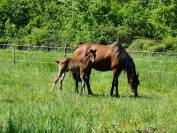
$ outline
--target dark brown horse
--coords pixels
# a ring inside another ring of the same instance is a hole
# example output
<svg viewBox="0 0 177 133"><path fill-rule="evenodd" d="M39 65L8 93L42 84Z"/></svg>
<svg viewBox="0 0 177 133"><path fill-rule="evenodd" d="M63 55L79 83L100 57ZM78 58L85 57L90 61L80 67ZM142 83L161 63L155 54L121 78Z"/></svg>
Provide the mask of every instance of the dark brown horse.
<svg viewBox="0 0 177 133"><path fill-rule="evenodd" d="M91 69L96 57L96 50L88 49L90 50L86 52L84 56L80 57L77 58L77 59L66 57L60 60L61 61L56 61L57 65L58 63L59 70L56 79L54 80L53 91L55 92L56 83L59 81L60 85L60 89L62 92L62 83L64 79L65 75L65 73L68 71L70 71L75 74L73 75L77 75L81 76L78 78L81 79L82 82L81 95L85 94L84 93L86 80L87 80L88 74L87 76L88 72L86 71L91 70ZM91 94L93 94L92 93L89 87L87 87L88 89L88 93ZM76 87L75 92L78 93L78 88L77 89Z"/></svg>
<svg viewBox="0 0 177 133"><path fill-rule="evenodd" d="M122 46L118 46L117 44L108 45L104 45L92 43L85 43L77 48L74 53L75 59L78 59L85 56L87 52L91 49L93 49L97 50L96 58L94 64L93 63L93 68L100 71L107 71L112 70L113 74L113 78L112 85L110 93L111 96L113 96L114 86L116 90L116 97L118 97L119 96L118 91L118 77L123 69L124 70L128 73L127 74L128 82L135 97L139 96L138 95L137 89L139 84L138 74L136 72L135 65L132 58L130 56L125 50ZM88 77L86 82L89 84L89 78L91 73L91 69L90 68L87 72ZM78 84L79 79L77 78L78 76L74 74L73 75L76 81L76 84ZM88 85L88 86L91 91L90 85Z"/></svg>

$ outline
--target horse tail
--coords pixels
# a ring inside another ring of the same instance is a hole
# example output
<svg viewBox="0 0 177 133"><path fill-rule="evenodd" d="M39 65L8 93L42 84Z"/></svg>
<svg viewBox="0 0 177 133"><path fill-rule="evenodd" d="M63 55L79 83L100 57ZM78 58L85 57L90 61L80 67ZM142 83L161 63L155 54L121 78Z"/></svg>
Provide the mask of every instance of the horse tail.
<svg viewBox="0 0 177 133"><path fill-rule="evenodd" d="M57 63L58 65L60 61L59 60L55 62Z"/></svg>

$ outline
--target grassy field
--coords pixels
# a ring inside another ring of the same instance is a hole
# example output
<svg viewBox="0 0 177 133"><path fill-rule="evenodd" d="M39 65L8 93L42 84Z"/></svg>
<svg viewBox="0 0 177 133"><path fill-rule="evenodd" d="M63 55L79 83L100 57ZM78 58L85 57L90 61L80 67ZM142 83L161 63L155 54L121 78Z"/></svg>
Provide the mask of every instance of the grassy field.
<svg viewBox="0 0 177 133"><path fill-rule="evenodd" d="M138 89L140 96L139 98L133 98L127 82L126 74L122 71L119 81L119 88L120 98L111 97L109 96L112 78L112 72L103 72L93 71L91 78L91 85L94 95L92 96L85 95L81 96L74 94L74 82L70 73L68 73L64 81L63 90L62 95L61 93L53 94L51 90L53 81L57 71L57 64L50 64L57 59L62 57L63 53L56 52L34 51L24 53L20 52L16 54L16 59L22 61L17 61L15 65L11 62L12 53L4 50L0 50L0 128L0 132L50 132L75 133L96 132L100 133L107 132L169 132L177 132L177 56L140 54L131 54L135 62L138 71L139 71L141 84Z"/></svg>

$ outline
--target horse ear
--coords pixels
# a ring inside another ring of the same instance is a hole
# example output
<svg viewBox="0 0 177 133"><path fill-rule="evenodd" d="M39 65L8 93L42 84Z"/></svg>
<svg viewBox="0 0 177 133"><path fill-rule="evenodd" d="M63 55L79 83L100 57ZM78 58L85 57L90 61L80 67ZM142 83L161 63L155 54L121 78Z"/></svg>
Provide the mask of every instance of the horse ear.
<svg viewBox="0 0 177 133"><path fill-rule="evenodd" d="M57 63L58 65L60 61L59 60L55 62Z"/></svg>
<svg viewBox="0 0 177 133"><path fill-rule="evenodd" d="M90 49L91 54L92 53L96 53L97 50L95 49L96 50Z"/></svg>
<svg viewBox="0 0 177 133"><path fill-rule="evenodd" d="M91 52L92 54L93 50L91 48L89 52Z"/></svg>

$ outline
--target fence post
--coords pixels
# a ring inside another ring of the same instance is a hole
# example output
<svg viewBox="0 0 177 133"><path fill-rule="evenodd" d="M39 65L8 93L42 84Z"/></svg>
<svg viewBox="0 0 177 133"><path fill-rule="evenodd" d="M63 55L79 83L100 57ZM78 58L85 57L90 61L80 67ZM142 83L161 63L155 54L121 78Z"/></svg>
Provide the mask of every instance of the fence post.
<svg viewBox="0 0 177 133"><path fill-rule="evenodd" d="M16 47L14 43L13 46L13 63L16 64L16 48L14 47Z"/></svg>
<svg viewBox="0 0 177 133"><path fill-rule="evenodd" d="M67 45L65 43L64 50L64 57L66 57L67 47Z"/></svg>

